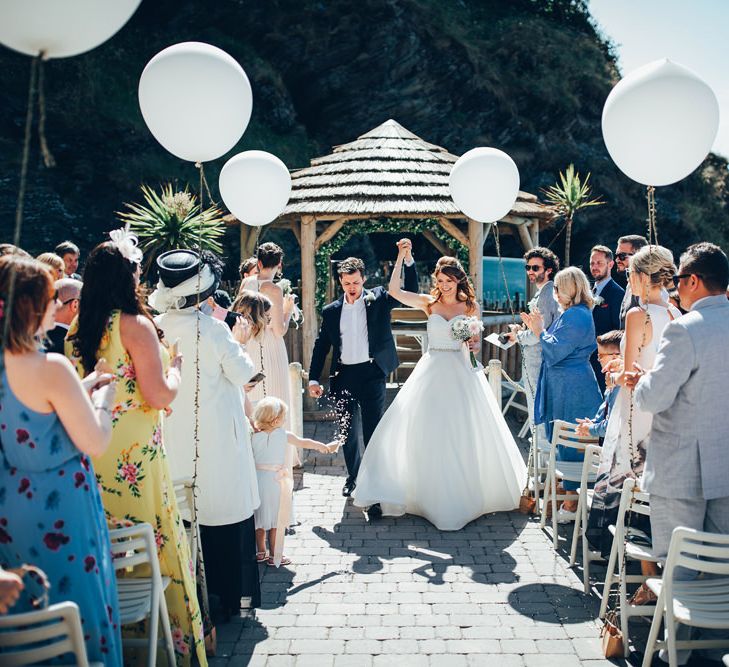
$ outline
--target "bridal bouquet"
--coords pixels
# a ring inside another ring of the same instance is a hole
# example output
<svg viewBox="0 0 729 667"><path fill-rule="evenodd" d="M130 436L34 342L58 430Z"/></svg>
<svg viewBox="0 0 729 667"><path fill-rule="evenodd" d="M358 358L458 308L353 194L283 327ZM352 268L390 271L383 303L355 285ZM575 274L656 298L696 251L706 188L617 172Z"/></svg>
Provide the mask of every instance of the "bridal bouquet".
<svg viewBox="0 0 729 667"><path fill-rule="evenodd" d="M290 295L292 295L295 300L298 296L292 293L291 280L282 277L277 284L282 290L284 298ZM302 322L303 324L303 313L295 302L291 318L297 329Z"/></svg>
<svg viewBox="0 0 729 667"><path fill-rule="evenodd" d="M473 316L469 317L458 317L453 320L451 324L451 333L454 339L461 341L465 343L471 338L475 336L479 336L484 330L484 325L480 318ZM477 366L477 362L473 351L469 351L472 365L475 369Z"/></svg>

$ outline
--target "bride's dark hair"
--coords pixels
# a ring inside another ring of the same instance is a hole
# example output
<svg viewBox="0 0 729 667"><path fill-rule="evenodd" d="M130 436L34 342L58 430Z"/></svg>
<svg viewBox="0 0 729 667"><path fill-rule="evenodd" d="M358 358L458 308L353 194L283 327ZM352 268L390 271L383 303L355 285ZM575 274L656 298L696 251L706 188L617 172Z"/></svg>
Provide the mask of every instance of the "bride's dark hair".
<svg viewBox="0 0 729 667"><path fill-rule="evenodd" d="M457 283L456 299L461 302L465 302L467 307L467 313L476 309L475 292L469 278L463 269L462 265L457 258L448 256L443 256L438 261L432 275L434 285L430 293L433 298L428 307L429 314L432 309L432 305L441 300L442 294L437 284L437 278L438 274L443 273Z"/></svg>

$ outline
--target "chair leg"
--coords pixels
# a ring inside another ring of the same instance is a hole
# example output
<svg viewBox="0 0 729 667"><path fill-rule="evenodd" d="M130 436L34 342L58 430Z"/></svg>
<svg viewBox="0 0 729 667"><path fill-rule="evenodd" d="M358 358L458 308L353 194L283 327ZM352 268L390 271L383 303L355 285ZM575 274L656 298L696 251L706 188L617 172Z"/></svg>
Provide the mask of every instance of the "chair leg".
<svg viewBox="0 0 729 667"><path fill-rule="evenodd" d="M169 667L174 667L176 664L176 659L168 611L164 592L160 595L159 616L161 622L167 658Z"/></svg>
<svg viewBox="0 0 729 667"><path fill-rule="evenodd" d="M548 503L550 502L550 490L551 486L550 479L550 474L548 470L545 480L544 487L544 496L542 502L542 508L540 522L540 528L543 530L546 524L547 510Z"/></svg>
<svg viewBox="0 0 729 667"><path fill-rule="evenodd" d="M581 492L578 497L578 505L576 511L575 524L573 529L572 542L570 556L569 566L573 567L576 562L577 545L581 534L582 518L582 509L584 501L584 495L581 488Z"/></svg>
<svg viewBox="0 0 729 667"><path fill-rule="evenodd" d="M677 667L679 663L678 662L676 640L677 642L676 631L676 624L672 617L667 614L665 618L665 631L668 655L669 657L669 667ZM673 602L669 600L669 605Z"/></svg>
<svg viewBox="0 0 729 667"><path fill-rule="evenodd" d="M627 580L626 582L627 573L623 567L624 556L619 553L620 561L618 565L619 571L619 584L620 592L619 609L621 629L623 635L624 657L628 658L630 653L629 644L629 615L627 589Z"/></svg>
<svg viewBox="0 0 729 667"><path fill-rule="evenodd" d="M607 604L609 597L610 591L612 587L614 574L617 557L617 540L614 538L612 545L607 568L605 578L605 582L603 587L602 598L599 614L599 619L604 619L607 611Z"/></svg>
<svg viewBox="0 0 729 667"><path fill-rule="evenodd" d="M163 594L154 583L153 585L152 600L150 610L150 614L148 619L149 625L148 650L147 667L154 667L157 663L158 631L160 616L160 598Z"/></svg>
<svg viewBox="0 0 729 667"><path fill-rule="evenodd" d="M554 551L558 550L558 534L557 511L556 475L552 474L550 475L551 481L551 494L552 516L553 544Z"/></svg>
<svg viewBox="0 0 729 667"><path fill-rule="evenodd" d="M642 665L642 667L651 667L653 660L653 655L656 650L656 644L663 619L664 597L663 591L660 592L656 606L648 638L646 643Z"/></svg>

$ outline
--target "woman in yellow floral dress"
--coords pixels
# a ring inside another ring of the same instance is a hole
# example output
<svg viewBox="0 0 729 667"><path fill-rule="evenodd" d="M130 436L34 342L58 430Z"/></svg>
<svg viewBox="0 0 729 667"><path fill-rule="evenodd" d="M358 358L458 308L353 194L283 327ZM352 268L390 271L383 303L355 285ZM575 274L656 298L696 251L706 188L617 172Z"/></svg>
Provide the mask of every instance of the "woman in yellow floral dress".
<svg viewBox="0 0 729 667"><path fill-rule="evenodd" d="M112 411L113 434L112 441L105 454L94 461L94 468L101 488L104 508L111 528L143 522L151 524L155 531L161 572L171 580L165 594L178 665L190 665L196 653L200 665L207 665L203 640L203 628L189 546L177 506L162 439L161 410L165 409L176 395L179 386L181 357L171 360L139 295L139 263L142 254L136 247L136 238L121 229L111 234L113 240L100 244L89 255L84 277L79 316L69 332L66 350L82 377L93 368L99 359L105 359L118 377L116 397Z"/></svg>

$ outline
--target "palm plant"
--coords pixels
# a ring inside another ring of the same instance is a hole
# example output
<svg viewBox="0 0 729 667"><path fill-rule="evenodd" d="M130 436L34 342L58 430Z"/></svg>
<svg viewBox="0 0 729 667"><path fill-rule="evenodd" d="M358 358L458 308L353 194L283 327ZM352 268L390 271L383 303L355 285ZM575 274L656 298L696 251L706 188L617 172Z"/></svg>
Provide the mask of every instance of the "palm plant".
<svg viewBox="0 0 729 667"><path fill-rule="evenodd" d="M589 184L590 172L585 178L583 183L579 173L574 171L574 165L570 164L564 173L560 172L559 177L560 181L556 184L542 190L546 199L555 209L557 214L564 218L566 231L565 246L565 257L564 266L570 266L570 253L572 226L576 212L583 208L605 204L599 197L591 198L591 188Z"/></svg>
<svg viewBox="0 0 729 667"><path fill-rule="evenodd" d="M127 211L116 213L123 224L130 223L130 229L138 236L140 248L145 252L144 270L145 276L155 264L156 258L165 251L182 248L195 249L206 249L219 254L223 251L220 240L224 233L224 224L221 211L216 206L212 206L201 212L197 197L186 189L176 192L171 183L163 184L159 193L145 185L140 186L145 203L126 203Z"/></svg>

